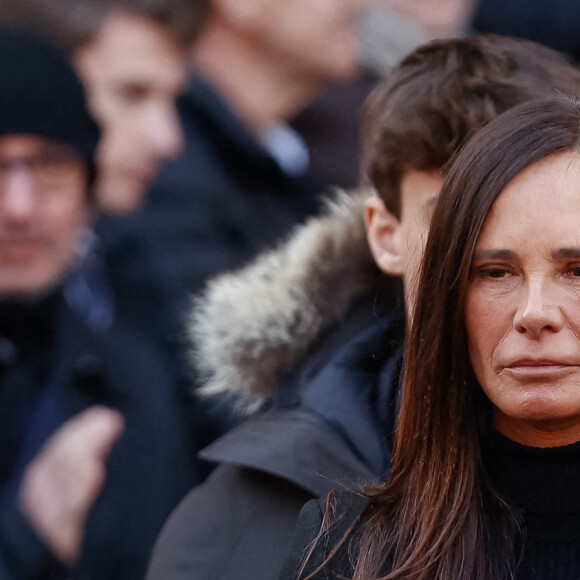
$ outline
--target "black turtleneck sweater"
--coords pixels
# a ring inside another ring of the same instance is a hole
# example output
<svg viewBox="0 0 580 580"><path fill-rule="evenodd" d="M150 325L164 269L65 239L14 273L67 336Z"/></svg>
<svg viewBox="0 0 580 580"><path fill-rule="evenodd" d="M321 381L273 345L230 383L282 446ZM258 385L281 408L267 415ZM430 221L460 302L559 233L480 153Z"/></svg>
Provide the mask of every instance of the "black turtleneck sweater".
<svg viewBox="0 0 580 580"><path fill-rule="evenodd" d="M522 556L517 567L515 580L580 580L580 442L564 447L542 449L522 446L496 433L491 436L487 446L486 464L497 489L520 514L524 532ZM300 516L295 542L279 580L294 579L305 552L320 530L326 499L308 501ZM345 534L366 503L365 497L351 492L340 492L337 496L336 513L343 515L332 529L327 542L320 542L307 568L308 573L327 558L330 550ZM355 526L351 538L354 543L348 543L340 548L328 566L313 577L327 580L353 577L352 552L362 529L360 523ZM387 574L391 570L387 563L380 573Z"/></svg>
<svg viewBox="0 0 580 580"><path fill-rule="evenodd" d="M491 455L492 476L499 489L522 514L525 534L523 556L517 570L517 580L580 580L580 443L556 448L536 448L520 445L498 434L494 438L494 443Z"/></svg>

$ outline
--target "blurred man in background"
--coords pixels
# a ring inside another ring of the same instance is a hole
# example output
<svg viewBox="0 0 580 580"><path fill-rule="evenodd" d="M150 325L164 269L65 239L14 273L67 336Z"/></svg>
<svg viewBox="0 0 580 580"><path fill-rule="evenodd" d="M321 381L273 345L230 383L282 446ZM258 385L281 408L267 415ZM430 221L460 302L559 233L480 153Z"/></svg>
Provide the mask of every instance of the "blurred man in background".
<svg viewBox="0 0 580 580"><path fill-rule="evenodd" d="M99 208L107 213L124 215L133 211L140 205L151 182L157 175L163 163L178 154L182 148L183 138L176 107L176 98L184 87L186 74L184 50L192 44L204 23L207 13L207 0L55 0L47 3L42 0L6 0L0 7L0 19L7 23L17 25L47 38L67 51L75 68L85 85L91 111L104 130L98 153L99 175L95 188ZM113 319L116 303L123 302L120 307L132 313L135 321L157 331L158 319L142 309L124 291L124 281L118 280L108 264L105 268L99 242L90 231L86 233L83 247L79 247L78 265L70 279L68 297L96 329L106 329ZM157 281L150 281L155 302L162 292L157 290ZM107 229L102 219L96 230Z"/></svg>
<svg viewBox="0 0 580 580"><path fill-rule="evenodd" d="M228 409L211 414L191 396L189 369L174 326L168 331L173 304L166 299L166 281L155 273L145 280L149 301L141 300L141 287L132 281L141 271L138 265L138 255L155 242L148 237L139 240L140 248L127 247L123 253L114 248L109 252L102 241L107 235L109 223L101 213L123 216L139 208L150 182L166 160L178 154L184 142L176 107L176 96L184 88L186 75L185 50L191 48L207 17L208 0L24 0L6 0L0 7L0 19L25 28L50 39L66 50L74 67L86 86L89 108L102 127L103 133L97 156L99 170L95 185L96 203L101 214L94 227L86 227L76 251L75 263L68 273L65 288L66 301L86 319L93 330L104 334L113 324L118 314L151 336L161 347L169 367L179 375L179 393L191 416L191 443L194 449L205 445L229 426ZM200 481L208 474L199 464L194 481Z"/></svg>
<svg viewBox="0 0 580 580"><path fill-rule="evenodd" d="M190 421L176 387L177 377L154 343L119 314L105 332L97 333L70 309L65 297L67 276L75 264L76 248L96 206L93 185L99 177L95 162L99 131L88 111L82 87L65 56L47 43L10 30L0 31L0 67L5 77L0 105L0 447L0 576L4 579L68 578L142 580L152 543L167 515L191 484L195 484L194 444L190 430Z"/></svg>
<svg viewBox="0 0 580 580"><path fill-rule="evenodd" d="M308 153L302 141L285 123L317 96L330 81L352 79L359 69L357 28L361 12L370 0L329 0L313 3L308 0L250 0L243 2L227 0L211 0L208 18L199 38L190 48L189 59L192 74L179 107L185 135L185 151L179 159L166 166L141 211L119 226L112 243L132 297L141 292L144 302L154 303L149 292L150 280L166 280L167 302L175 305L172 328L175 334L181 328L190 293L198 291L210 275L239 265L284 236L302 219L317 209L320 186L303 178L308 162Z"/></svg>

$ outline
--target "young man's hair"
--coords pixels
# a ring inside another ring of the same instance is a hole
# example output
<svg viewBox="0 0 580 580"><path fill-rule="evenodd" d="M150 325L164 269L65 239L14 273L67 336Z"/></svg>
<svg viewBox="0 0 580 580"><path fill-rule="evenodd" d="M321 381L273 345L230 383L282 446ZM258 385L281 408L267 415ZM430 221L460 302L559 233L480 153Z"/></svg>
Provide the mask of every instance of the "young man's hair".
<svg viewBox="0 0 580 580"><path fill-rule="evenodd" d="M0 21L29 29L46 37L68 51L72 51L92 41L98 33L104 20L111 10L120 10L149 18L160 24L168 30L171 36L179 45L187 46L195 39L206 20L209 8L209 0L2 0L0 8Z"/></svg>
<svg viewBox="0 0 580 580"><path fill-rule="evenodd" d="M437 40L419 48L405 58L366 100L363 116L363 161L370 180L392 214L400 218L400 183L404 173L411 170L438 171L452 158L466 138L503 112L519 103L537 97L560 94L574 97L580 95L580 70L559 53L538 43L495 35L479 35L458 39Z"/></svg>

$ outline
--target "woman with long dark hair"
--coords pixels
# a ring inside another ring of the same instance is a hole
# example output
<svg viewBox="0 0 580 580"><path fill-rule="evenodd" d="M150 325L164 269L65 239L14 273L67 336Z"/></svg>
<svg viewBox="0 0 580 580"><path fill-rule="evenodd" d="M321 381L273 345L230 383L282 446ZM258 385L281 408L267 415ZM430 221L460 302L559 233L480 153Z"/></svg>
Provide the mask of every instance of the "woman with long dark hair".
<svg viewBox="0 0 580 580"><path fill-rule="evenodd" d="M305 508L299 528L311 541L311 529L319 530L311 542L299 536L295 553L282 577L427 580L578 579L580 570L580 104L562 97L517 106L483 128L452 162L434 213L421 274L406 355L406 372L396 436L393 467L389 481L366 489L362 496L342 491L330 496L321 511L316 503Z"/></svg>

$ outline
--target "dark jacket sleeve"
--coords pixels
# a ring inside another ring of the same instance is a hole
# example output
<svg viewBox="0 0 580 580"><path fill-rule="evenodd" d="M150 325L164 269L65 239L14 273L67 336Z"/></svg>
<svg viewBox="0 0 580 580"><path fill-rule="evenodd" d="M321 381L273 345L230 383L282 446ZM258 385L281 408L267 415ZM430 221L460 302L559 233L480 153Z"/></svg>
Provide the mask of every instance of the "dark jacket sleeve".
<svg viewBox="0 0 580 580"><path fill-rule="evenodd" d="M4 500L0 509L0 579L5 580L31 580L40 578L51 579L65 578L65 570L52 555L49 549L39 538L24 517L14 502Z"/></svg>
<svg viewBox="0 0 580 580"><path fill-rule="evenodd" d="M257 470L223 463L216 468L207 481L193 490L172 514L156 543L147 574L147 580L239 580L249 578L253 580L271 580L277 578L290 546L300 508L312 495L289 481Z"/></svg>
<svg viewBox="0 0 580 580"><path fill-rule="evenodd" d="M283 566L280 576L280 580L294 580L298 577L298 573L311 547L316 540L322 525L323 513L325 500L313 499L306 503L302 509L298 518L294 540L291 550ZM325 557L325 547L318 542L314 550L308 559L306 570L311 571L321 564ZM326 576L316 576L322 578L326 578Z"/></svg>
<svg viewBox="0 0 580 580"><path fill-rule="evenodd" d="M367 500L360 492L341 490L332 493L330 517L331 525L328 531L320 535L324 517L327 507L327 498L312 500L305 504L298 519L293 546L283 566L279 580L296 580L308 577L313 580L338 580L352 577L354 572L353 559L363 526L361 517ZM312 576L307 576L315 571L324 563L323 568ZM334 548L340 544L337 551L328 559Z"/></svg>

